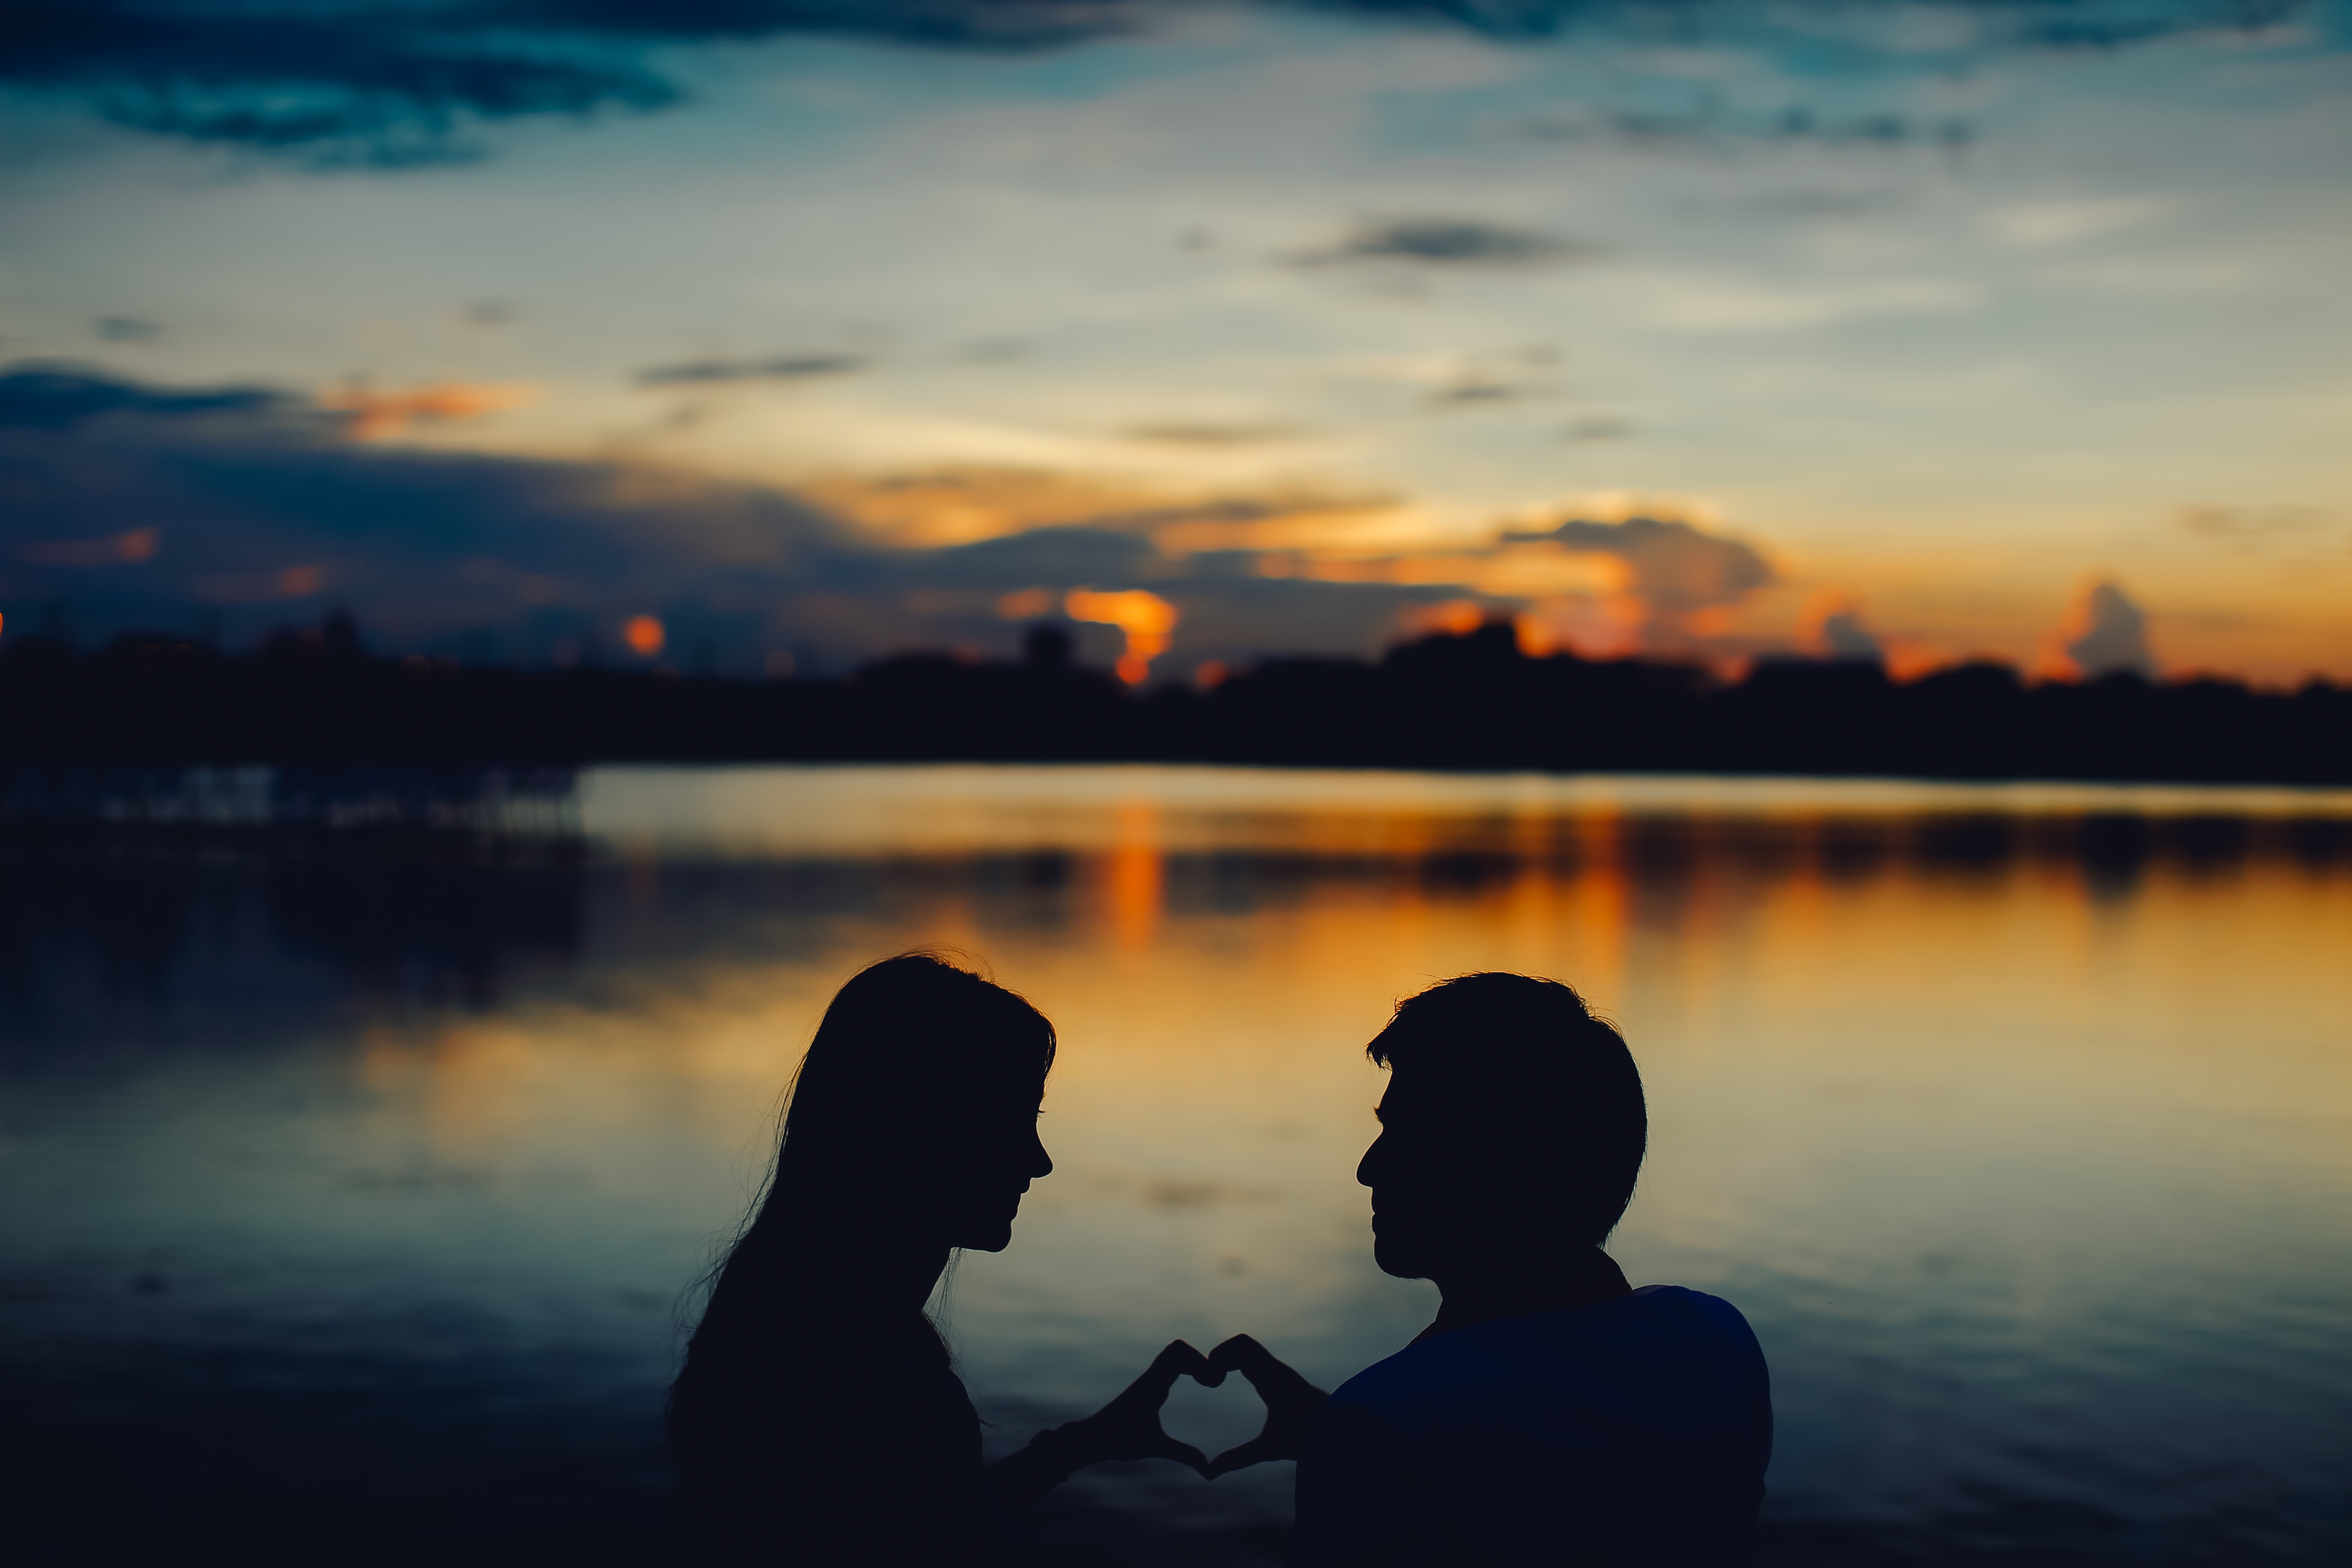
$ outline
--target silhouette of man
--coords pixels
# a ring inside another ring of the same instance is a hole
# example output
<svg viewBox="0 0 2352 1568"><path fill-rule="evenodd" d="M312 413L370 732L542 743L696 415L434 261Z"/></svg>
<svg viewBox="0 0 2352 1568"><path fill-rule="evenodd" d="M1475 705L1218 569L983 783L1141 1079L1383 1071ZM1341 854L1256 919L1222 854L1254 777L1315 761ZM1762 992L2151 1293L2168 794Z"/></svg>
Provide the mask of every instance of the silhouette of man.
<svg viewBox="0 0 2352 1568"><path fill-rule="evenodd" d="M1391 1276L1432 1279L1444 1293L1439 1316L1409 1347L1349 1379L1328 1398L1245 1335L1212 1352L1213 1369L1240 1369L1266 1399L1266 1430L1211 1464L1212 1476L1266 1458L1297 1458L1297 1520L1290 1560L1297 1568L1385 1564L1733 1564L1749 1557L1771 1437L1769 1383L1761 1351L1742 1316L1727 1301L1671 1285L1633 1289L1601 1246L1629 1203L1646 1144L1646 1116L1639 1076L1622 1038L1564 984L1484 973L1447 981L1403 1003L1368 1052L1393 1073L1378 1111L1383 1128L1357 1172L1372 1193L1376 1260Z"/></svg>

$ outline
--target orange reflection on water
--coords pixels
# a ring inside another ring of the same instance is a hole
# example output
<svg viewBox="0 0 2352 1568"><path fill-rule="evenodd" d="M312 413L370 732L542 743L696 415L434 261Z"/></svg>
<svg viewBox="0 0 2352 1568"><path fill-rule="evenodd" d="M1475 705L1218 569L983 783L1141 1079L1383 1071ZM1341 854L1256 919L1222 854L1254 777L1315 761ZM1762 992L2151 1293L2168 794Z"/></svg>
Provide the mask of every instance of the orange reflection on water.
<svg viewBox="0 0 2352 1568"><path fill-rule="evenodd" d="M1117 841L1106 858L1105 878L1113 941L1123 952L1141 952L1150 947L1159 929L1165 894L1165 865L1157 833L1159 812L1149 801L1121 802L1117 809Z"/></svg>
<svg viewBox="0 0 2352 1568"><path fill-rule="evenodd" d="M2311 832L2282 816L2095 818L2081 812L1882 808L1735 792L1728 805L1549 798L1523 784L1335 779L1328 806L1275 777L1257 796L1170 769L1041 777L934 770L695 781L803 836L666 875L660 834L603 863L603 912L587 945L593 995L516 1000L491 1015L368 1038L362 1072L391 1120L415 1119L451 1158L523 1160L597 1173L600 1144L639 1146L656 1123L711 1150L729 1169L707 1222L731 1225L771 1147L777 1099L832 990L863 963L919 945L959 947L1046 1011L1063 1037L1044 1127L1058 1169L1030 1195L1012 1252L966 1262L959 1312L975 1335L1020 1334L1037 1305L1169 1332L1307 1332L1328 1292L1364 1284L1365 1196L1352 1181L1381 1080L1360 1053L1395 1000L1450 973L1499 967L1566 978L1625 1028L1651 1090L1654 1155L1622 1240L1634 1271L1770 1255L1775 1267L1838 1277L1932 1248L2028 1248L2033 1281L2108 1251L2194 1246L2174 1193L2303 1188L2352 1161L2352 863L2338 805ZM758 934L804 888L814 901L804 922Z"/></svg>

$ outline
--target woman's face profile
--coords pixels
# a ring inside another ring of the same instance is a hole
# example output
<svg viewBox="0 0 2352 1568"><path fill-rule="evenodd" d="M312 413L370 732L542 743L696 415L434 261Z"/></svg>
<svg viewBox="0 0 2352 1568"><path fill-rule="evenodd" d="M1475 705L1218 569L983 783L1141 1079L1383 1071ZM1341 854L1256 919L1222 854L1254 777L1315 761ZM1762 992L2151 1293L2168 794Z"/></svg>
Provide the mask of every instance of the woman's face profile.
<svg viewBox="0 0 2352 1568"><path fill-rule="evenodd" d="M1008 1247L1022 1198L1033 1182L1051 1173L1054 1166L1038 1133L1036 1101L1025 1105L976 1111L967 1126L967 1141L947 1179L950 1184L949 1246L994 1253Z"/></svg>

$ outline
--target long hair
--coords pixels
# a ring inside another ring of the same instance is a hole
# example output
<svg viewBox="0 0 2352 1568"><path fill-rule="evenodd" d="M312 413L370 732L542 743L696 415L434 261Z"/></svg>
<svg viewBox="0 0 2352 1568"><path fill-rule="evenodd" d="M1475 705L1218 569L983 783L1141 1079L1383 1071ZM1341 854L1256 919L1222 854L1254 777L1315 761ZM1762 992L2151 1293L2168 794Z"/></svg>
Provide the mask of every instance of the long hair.
<svg viewBox="0 0 2352 1568"><path fill-rule="evenodd" d="M833 999L792 1082L774 1163L751 1222L714 1270L709 1298L669 1404L673 1436L685 1437L697 1406L776 1359L796 1331L865 1313L872 1303L860 1290L862 1276L938 1243L927 1226L956 1176L967 1131L984 1118L1034 1109L1057 1046L1051 1022L1021 997L937 953L913 952L876 963L853 977Z"/></svg>

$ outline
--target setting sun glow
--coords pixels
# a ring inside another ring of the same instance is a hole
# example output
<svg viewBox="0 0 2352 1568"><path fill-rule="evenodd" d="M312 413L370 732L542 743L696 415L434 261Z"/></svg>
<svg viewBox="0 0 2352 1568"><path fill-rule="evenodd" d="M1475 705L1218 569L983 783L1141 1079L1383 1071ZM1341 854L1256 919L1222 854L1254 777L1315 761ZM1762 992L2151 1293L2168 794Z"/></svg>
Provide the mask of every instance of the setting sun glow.
<svg viewBox="0 0 2352 1568"><path fill-rule="evenodd" d="M1115 626L1125 633L1125 648L1116 666L1120 679L1129 685L1139 685L1148 677L1150 661L1169 647L1171 635L1181 618L1175 605L1148 591L1099 592L1079 588L1067 594L1064 609L1074 620Z"/></svg>
<svg viewBox="0 0 2352 1568"><path fill-rule="evenodd" d="M649 615L637 615L627 620L623 628L623 639L631 651L644 658L653 658L662 651L666 642L665 627L661 620Z"/></svg>

